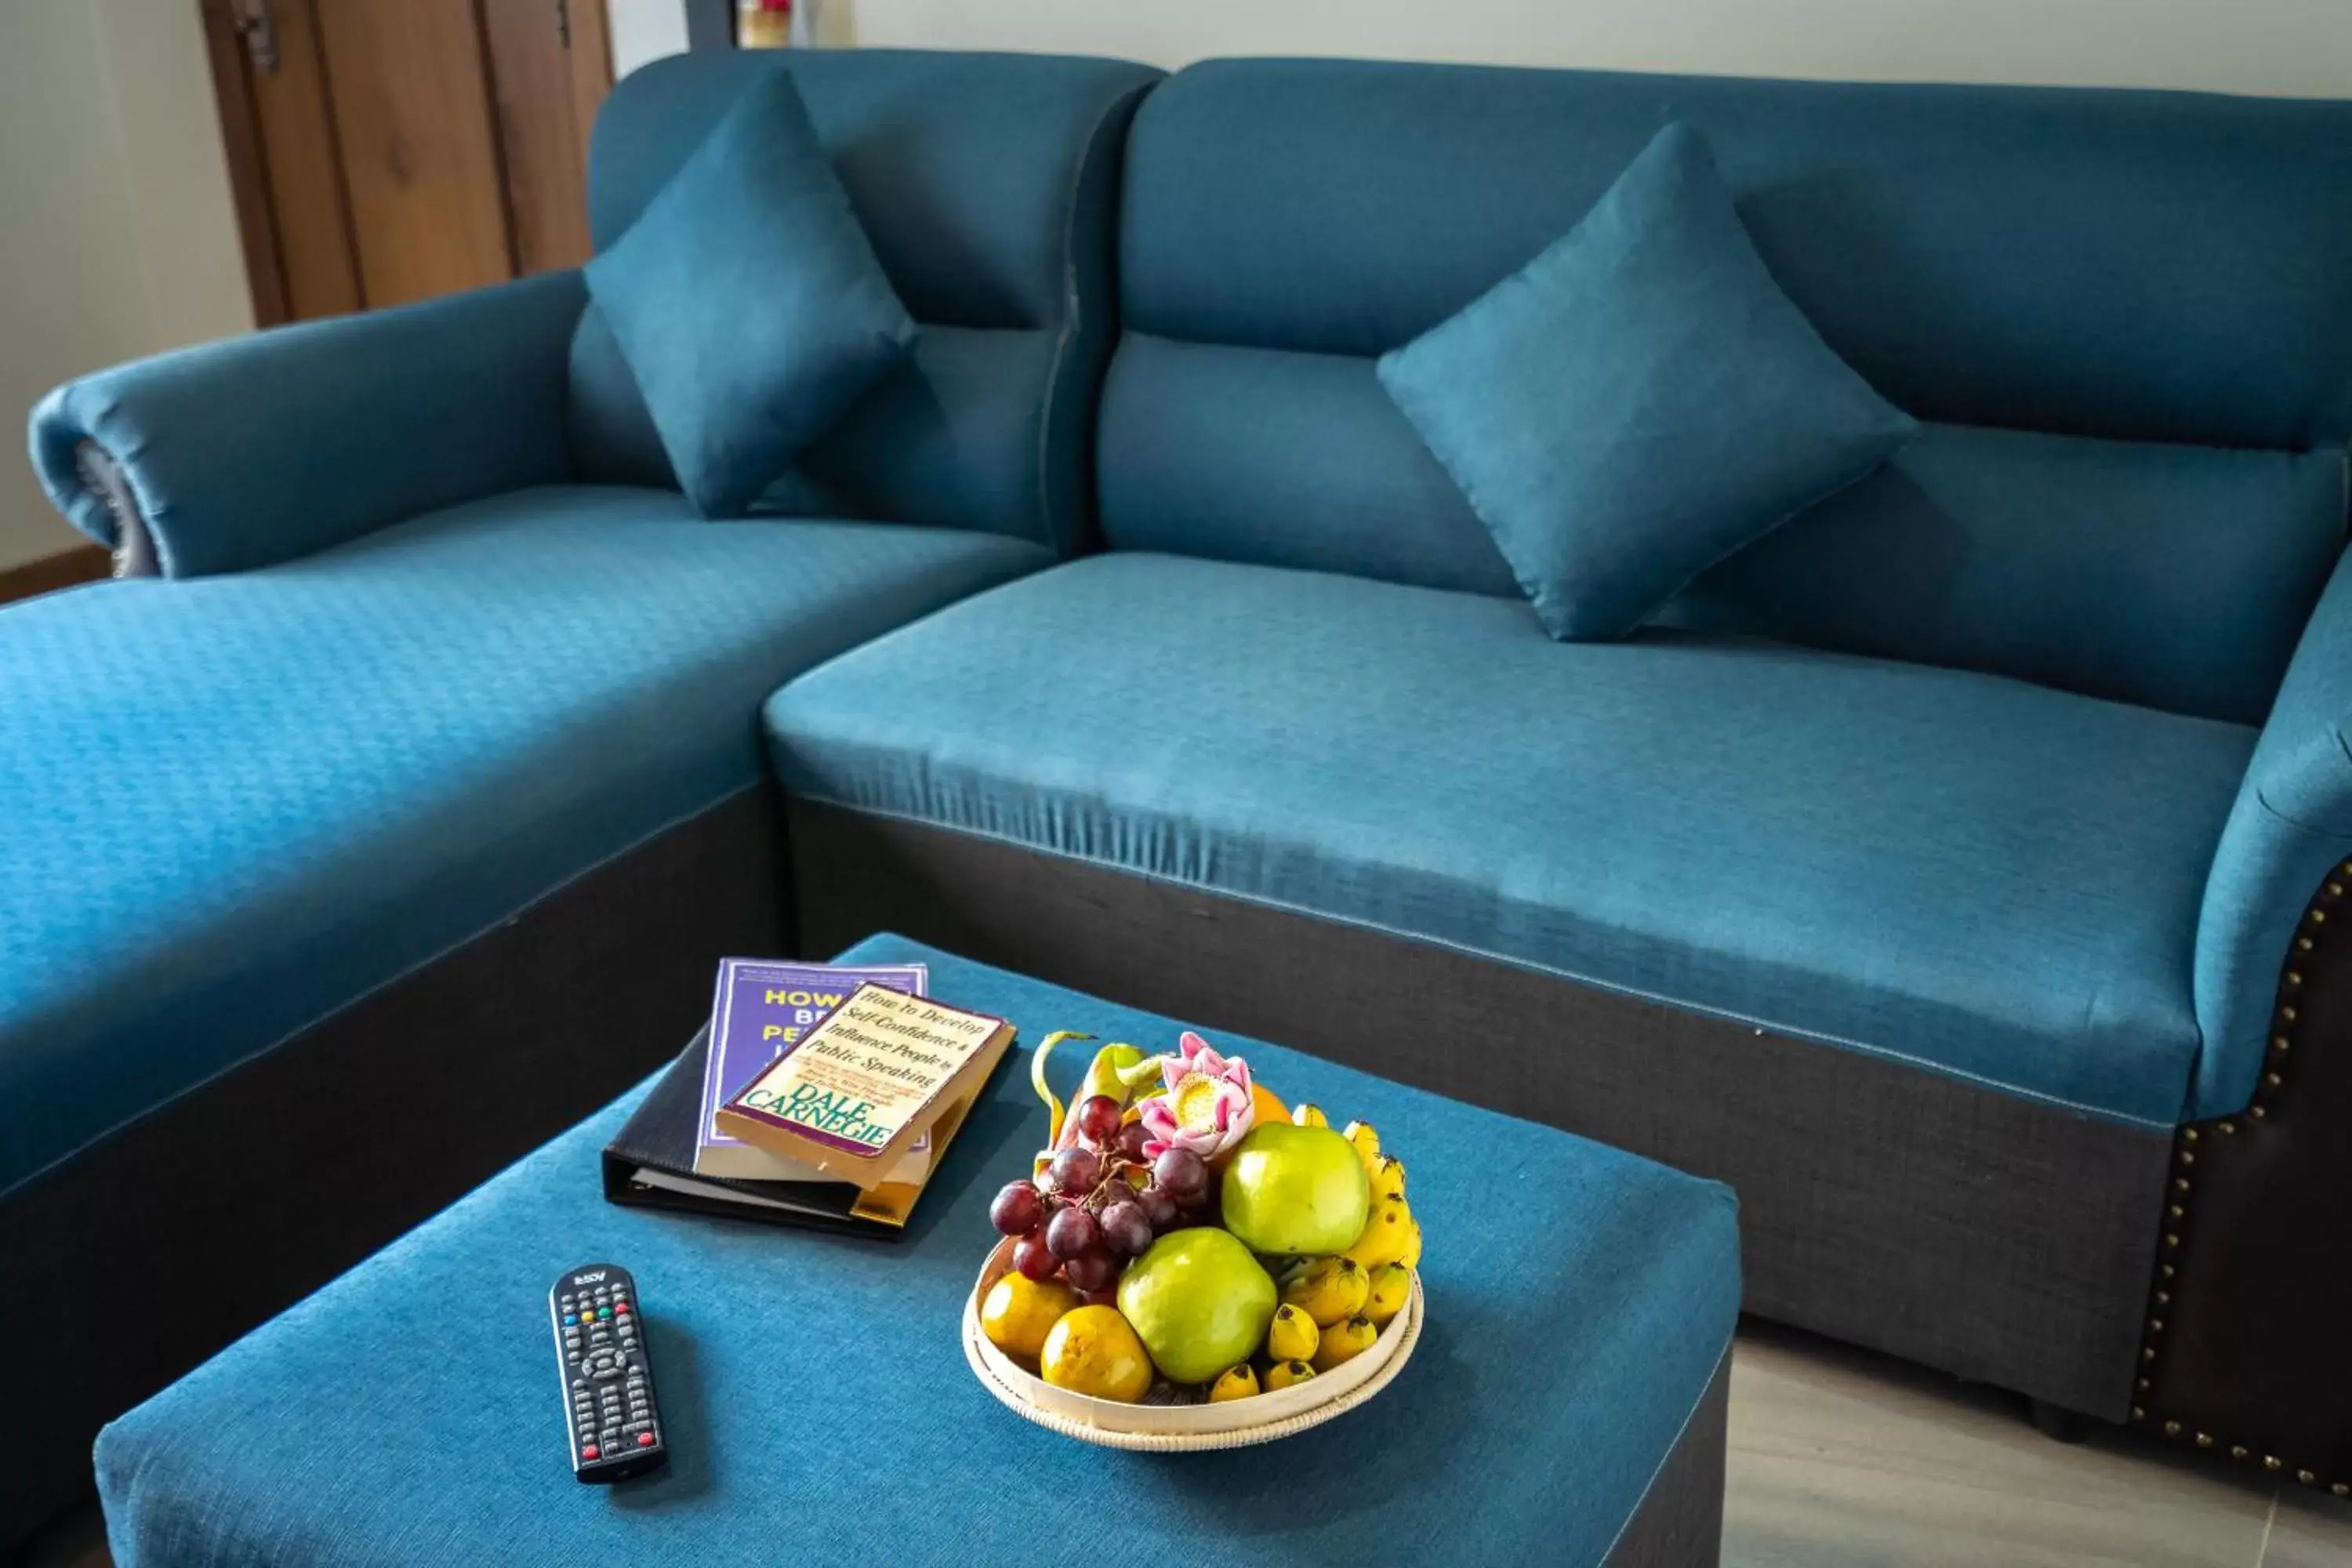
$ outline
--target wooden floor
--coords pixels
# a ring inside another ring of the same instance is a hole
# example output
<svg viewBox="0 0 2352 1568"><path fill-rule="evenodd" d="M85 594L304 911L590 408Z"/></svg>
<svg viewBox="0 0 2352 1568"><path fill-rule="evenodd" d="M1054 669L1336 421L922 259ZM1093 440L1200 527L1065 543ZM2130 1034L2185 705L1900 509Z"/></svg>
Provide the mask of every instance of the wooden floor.
<svg viewBox="0 0 2352 1568"><path fill-rule="evenodd" d="M2078 1445L2059 1445L2032 1428L2016 1395L1963 1385L1919 1368L1769 1325L1749 1323L1734 1355L1723 1568L2041 1568L2056 1564L2124 1568L2346 1568L2352 1564L2352 1508L2298 1486L2190 1458L2150 1440L2102 1426Z"/></svg>
<svg viewBox="0 0 2352 1568"><path fill-rule="evenodd" d="M111 557L106 550L94 544L68 549L0 570L0 604L105 578L111 569Z"/></svg>
<svg viewBox="0 0 2352 1568"><path fill-rule="evenodd" d="M2352 1506L2205 1463L2119 1432L2102 1429L2079 1445L2059 1445L2032 1428L2017 1398L1771 1325L1748 1325L1733 1366L1723 1568L2352 1568ZM37 1549L26 1568L108 1568L95 1510L72 1520Z"/></svg>

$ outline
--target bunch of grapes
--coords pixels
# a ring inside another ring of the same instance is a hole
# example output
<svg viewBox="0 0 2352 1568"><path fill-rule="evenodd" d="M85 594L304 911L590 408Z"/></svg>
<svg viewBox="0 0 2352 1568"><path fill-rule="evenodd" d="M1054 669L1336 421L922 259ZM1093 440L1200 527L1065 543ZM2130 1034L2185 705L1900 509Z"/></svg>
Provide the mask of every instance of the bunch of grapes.
<svg viewBox="0 0 2352 1568"><path fill-rule="evenodd" d="M1076 1137L1053 1152L1042 1183L1021 1179L1008 1184L992 1201L991 1220L1000 1233L1017 1239L1013 1266L1031 1279L1043 1281L1059 1274L1091 1304L1114 1304L1116 1281L1128 1258L1143 1253L1159 1235L1202 1220L1211 1203L1209 1170L1199 1154L1172 1146L1148 1162L1143 1151L1149 1134L1139 1122L1125 1122L1118 1101L1097 1094L1078 1104L1072 1115Z"/></svg>

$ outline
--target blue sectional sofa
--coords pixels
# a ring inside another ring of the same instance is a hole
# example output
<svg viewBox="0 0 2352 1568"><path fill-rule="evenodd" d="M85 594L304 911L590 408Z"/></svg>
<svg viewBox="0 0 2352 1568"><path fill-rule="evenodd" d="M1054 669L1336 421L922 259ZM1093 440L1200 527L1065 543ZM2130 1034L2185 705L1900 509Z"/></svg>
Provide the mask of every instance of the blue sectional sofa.
<svg viewBox="0 0 2352 1568"><path fill-rule="evenodd" d="M97 1424L643 1073L688 1033L723 951L831 952L883 927L1152 1009L1279 1039L1729 1180L1741 1194L1748 1309L2340 1489L2352 1486L2351 979L2328 923L2352 872L2352 587L2344 580L2352 343L2352 106L2154 94L1785 83L1320 62L1209 62L1170 78L1110 61L856 52L683 58L622 83L598 128L590 195L599 245L614 240L757 72L791 69L921 343L740 522L691 516L612 335L571 273L128 365L64 388L35 413L34 457L60 507L140 576L1 611L0 1245L22 1287L0 1300L0 1342L40 1343L0 1540L84 1487ZM1633 638L1549 640L1490 538L1373 375L1373 359L1444 319L1574 224L1664 122L1704 128L1771 274L1838 353L1926 428L1891 464L1710 570Z"/></svg>

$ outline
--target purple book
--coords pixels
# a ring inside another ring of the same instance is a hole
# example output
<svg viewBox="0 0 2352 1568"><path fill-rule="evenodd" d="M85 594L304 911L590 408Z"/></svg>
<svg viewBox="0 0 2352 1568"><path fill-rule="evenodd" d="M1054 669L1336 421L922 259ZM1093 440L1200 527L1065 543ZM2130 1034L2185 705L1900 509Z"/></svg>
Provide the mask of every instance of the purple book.
<svg viewBox="0 0 2352 1568"><path fill-rule="evenodd" d="M742 1180L826 1182L838 1179L723 1134L713 1125L716 1110L740 1092L860 984L870 982L919 995L927 995L928 968L923 964L843 966L729 958L719 963L705 1071L694 1169L697 1174ZM927 1132L913 1143L887 1179L920 1183L928 1172L931 1145Z"/></svg>

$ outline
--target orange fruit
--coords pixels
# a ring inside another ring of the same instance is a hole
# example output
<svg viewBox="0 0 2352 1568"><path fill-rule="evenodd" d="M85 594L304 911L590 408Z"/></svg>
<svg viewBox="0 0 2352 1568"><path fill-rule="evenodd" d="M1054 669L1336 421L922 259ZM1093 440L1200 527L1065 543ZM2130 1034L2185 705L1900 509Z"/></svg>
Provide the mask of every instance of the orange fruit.
<svg viewBox="0 0 2352 1568"><path fill-rule="evenodd" d="M1286 1122L1289 1119L1289 1111L1284 1101L1263 1084L1254 1080L1252 1087L1255 1125L1264 1125L1272 1122Z"/></svg>
<svg viewBox="0 0 2352 1568"><path fill-rule="evenodd" d="M1010 1270L992 1286L982 1302L979 1319L984 1333L998 1349L1017 1359L1032 1362L1038 1360L1052 1329L1060 1319L1081 1305L1076 1291L1057 1279L1039 1283Z"/></svg>

